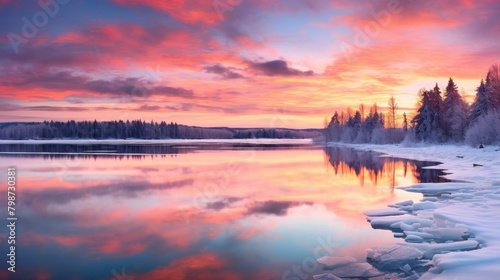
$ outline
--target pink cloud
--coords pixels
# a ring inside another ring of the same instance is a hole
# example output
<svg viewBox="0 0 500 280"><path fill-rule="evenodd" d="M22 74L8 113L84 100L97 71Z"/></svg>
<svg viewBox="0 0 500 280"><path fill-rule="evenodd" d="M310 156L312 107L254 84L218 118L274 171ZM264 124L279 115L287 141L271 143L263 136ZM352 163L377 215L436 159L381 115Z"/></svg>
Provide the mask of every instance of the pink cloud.
<svg viewBox="0 0 500 280"><path fill-rule="evenodd" d="M214 25L220 20L219 16L214 6L214 0L173 0L169 1L153 0L140 1L138 0L113 0L117 3L123 5L134 6L141 5L150 7L166 13L172 17L189 24L203 24Z"/></svg>

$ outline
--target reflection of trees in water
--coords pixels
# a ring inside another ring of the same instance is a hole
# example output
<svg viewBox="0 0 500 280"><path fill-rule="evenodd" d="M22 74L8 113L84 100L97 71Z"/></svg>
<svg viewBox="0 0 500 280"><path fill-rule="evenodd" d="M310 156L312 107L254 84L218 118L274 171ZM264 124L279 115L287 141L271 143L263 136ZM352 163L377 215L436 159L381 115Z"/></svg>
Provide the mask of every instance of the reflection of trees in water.
<svg viewBox="0 0 500 280"><path fill-rule="evenodd" d="M106 144L84 145L47 144L6 144L4 145L0 145L0 152L19 153L93 153L93 152L125 154L174 154L185 153L187 149L182 149L178 147L170 145L112 145Z"/></svg>
<svg viewBox="0 0 500 280"><path fill-rule="evenodd" d="M440 177L445 174L442 170L430 169L426 169L423 167L439 164L436 162L420 161L416 161L398 158L382 157L380 153L361 151L353 149L336 147L325 147L326 159L336 174L355 173L360 180L360 183L363 187L366 176L376 186L379 179L386 175L389 181L392 187L398 185L396 181L396 170L401 167L404 178L406 177L409 169L418 182L444 182L449 181Z"/></svg>
<svg viewBox="0 0 500 280"><path fill-rule="evenodd" d="M4 144L0 145L0 157L16 157L33 158L56 159L67 158L71 159L82 158L87 159L96 158L141 159L147 157L175 157L179 154L183 154L201 151L226 150L294 150L299 146L291 144L263 144L237 143L231 144L221 143L219 144L165 144L143 145L127 145L93 144L86 145L78 144ZM300 146L300 149L317 149L317 147L311 146Z"/></svg>
<svg viewBox="0 0 500 280"><path fill-rule="evenodd" d="M110 158L122 160L140 160L144 159L148 157L155 158L164 158L177 157L177 154L148 154L150 155L142 154L75 154L53 153L51 154L0 154L0 158L10 158L8 157L17 158L42 158L47 160L66 159L74 160L75 159L103 159Z"/></svg>
<svg viewBox="0 0 500 280"><path fill-rule="evenodd" d="M424 167L429 166L433 166L438 164L438 162L424 161L413 161L414 163L414 169L412 169L413 175L417 178L419 182L426 183L445 182L449 182L451 181L440 176L442 176L446 174L442 169L428 169Z"/></svg>

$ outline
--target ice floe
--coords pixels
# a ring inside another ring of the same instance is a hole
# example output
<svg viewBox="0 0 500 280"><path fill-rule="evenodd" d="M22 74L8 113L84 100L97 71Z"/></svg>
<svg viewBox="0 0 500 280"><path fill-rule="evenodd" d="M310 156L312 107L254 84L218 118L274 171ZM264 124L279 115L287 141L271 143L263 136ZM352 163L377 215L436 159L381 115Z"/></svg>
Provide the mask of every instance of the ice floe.
<svg viewBox="0 0 500 280"><path fill-rule="evenodd" d="M352 278L368 278L380 276L385 274L368 263L364 262L359 262L355 259L351 257L323 257L318 259L317 258L318 263L323 265L323 270L327 270L330 272L322 274L316 275L315 274L314 279L329 279Z"/></svg>
<svg viewBox="0 0 500 280"><path fill-rule="evenodd" d="M315 275L314 274L313 279L318 280L340 280L342 279L330 273L325 273L323 274Z"/></svg>
<svg viewBox="0 0 500 280"><path fill-rule="evenodd" d="M368 216L385 216L402 215L408 212L404 211L403 211L399 209L389 208L384 208L386 209L382 209L368 210L364 211L363 213Z"/></svg>
<svg viewBox="0 0 500 280"><path fill-rule="evenodd" d="M386 278L409 279L500 279L500 198L500 149L496 147L486 147L481 150L466 146L438 145L433 146L421 145L406 147L399 145L343 145L363 150L371 150L392 156L417 160L440 161L442 165L426 167L434 169L446 169L446 178L456 181L449 183L423 183L401 188L407 191L424 194L424 198L420 202L406 201L389 205L394 211L385 210L365 211L368 220L373 228L391 230L394 236L404 242L390 247L369 249L367 253L369 263L387 274ZM473 164L483 165L473 168Z"/></svg>
<svg viewBox="0 0 500 280"><path fill-rule="evenodd" d="M327 270L331 270L341 266L349 264L358 262L355 258L347 256L339 257L332 257L327 256L317 259L318 263L324 266L323 269Z"/></svg>
<svg viewBox="0 0 500 280"><path fill-rule="evenodd" d="M380 269L387 270L396 270L404 266L408 265L411 267L424 257L424 253L418 249L410 246L394 245L396 246L384 247L377 247L367 250L367 260L376 267Z"/></svg>

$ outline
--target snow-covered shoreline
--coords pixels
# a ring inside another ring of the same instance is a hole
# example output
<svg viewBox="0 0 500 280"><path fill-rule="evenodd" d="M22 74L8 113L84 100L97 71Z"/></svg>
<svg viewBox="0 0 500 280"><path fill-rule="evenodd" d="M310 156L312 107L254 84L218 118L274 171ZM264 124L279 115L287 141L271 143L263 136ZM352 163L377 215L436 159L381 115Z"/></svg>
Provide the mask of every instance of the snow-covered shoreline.
<svg viewBox="0 0 500 280"><path fill-rule="evenodd" d="M313 139L276 139L260 138L258 139L104 139L100 140L94 139L63 139L41 140L0 140L0 144L61 144L84 145L102 144L115 145L144 145L167 144L177 145L182 144L210 145L215 144L242 144L265 145L308 145L313 144Z"/></svg>
<svg viewBox="0 0 500 280"><path fill-rule="evenodd" d="M422 275L421 279L497 279L500 272L500 147L490 146L480 149L467 146L443 145L416 145L412 146L394 145L346 144L328 143L328 145L354 148L360 150L380 152L387 156L417 160L434 161L443 163L429 168L445 169L448 174L445 178L467 182L459 184L419 184L412 186L400 186L408 191L421 192L440 192L445 193L433 207L422 211L425 215L437 220L446 220L467 227L481 245L482 249L463 252L452 252L444 254L436 254L432 259L433 268Z"/></svg>

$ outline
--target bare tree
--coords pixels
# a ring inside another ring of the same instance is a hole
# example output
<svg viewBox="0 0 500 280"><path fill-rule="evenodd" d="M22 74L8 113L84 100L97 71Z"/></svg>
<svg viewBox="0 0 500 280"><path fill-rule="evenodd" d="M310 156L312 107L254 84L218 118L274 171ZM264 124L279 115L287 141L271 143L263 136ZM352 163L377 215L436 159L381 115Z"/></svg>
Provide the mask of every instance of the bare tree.
<svg viewBox="0 0 500 280"><path fill-rule="evenodd" d="M488 96L491 108L491 109L496 110L500 110L500 68L498 64L493 64L490 69L487 76L486 85L488 92Z"/></svg>
<svg viewBox="0 0 500 280"><path fill-rule="evenodd" d="M403 124L402 122L403 131L406 133L408 129L408 124L406 112L404 112L403 115Z"/></svg>
<svg viewBox="0 0 500 280"><path fill-rule="evenodd" d="M364 121L365 115L365 108L364 104L362 104L359 106L359 110L361 115L361 121Z"/></svg>
<svg viewBox="0 0 500 280"><path fill-rule="evenodd" d="M347 119L351 118L353 117L353 113L352 108L348 107L346 111L346 115Z"/></svg>
<svg viewBox="0 0 500 280"><path fill-rule="evenodd" d="M389 113L388 117L389 121L390 122L388 126L394 129L396 128L396 122L397 114L396 112L398 109L399 108L395 98L393 97L395 96L391 96L388 103L389 107Z"/></svg>

